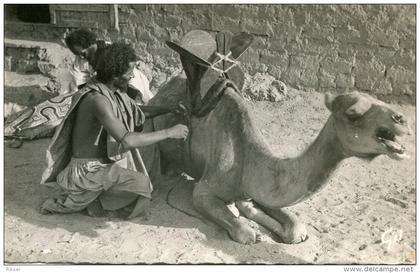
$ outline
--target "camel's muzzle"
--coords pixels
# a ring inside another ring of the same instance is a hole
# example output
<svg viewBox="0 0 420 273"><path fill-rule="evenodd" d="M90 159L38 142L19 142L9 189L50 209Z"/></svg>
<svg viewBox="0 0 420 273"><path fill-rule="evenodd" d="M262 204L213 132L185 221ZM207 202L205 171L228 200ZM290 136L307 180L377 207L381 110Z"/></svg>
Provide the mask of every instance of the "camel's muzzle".
<svg viewBox="0 0 420 273"><path fill-rule="evenodd" d="M405 153L406 149L404 146L397 141L397 135L389 129L381 127L377 131L376 135L377 141L381 143L387 150L389 156L395 159L400 159L405 158L407 157Z"/></svg>

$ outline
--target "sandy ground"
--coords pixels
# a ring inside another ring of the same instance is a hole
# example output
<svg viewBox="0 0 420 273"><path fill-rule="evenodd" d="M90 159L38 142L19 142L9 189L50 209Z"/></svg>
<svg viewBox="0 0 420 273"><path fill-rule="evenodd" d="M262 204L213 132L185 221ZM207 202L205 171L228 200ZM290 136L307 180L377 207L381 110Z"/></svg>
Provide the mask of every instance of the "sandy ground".
<svg viewBox="0 0 420 273"><path fill-rule="evenodd" d="M112 218L92 218L83 214L57 215L40 215L39 206L47 197L55 195L52 190L39 185L40 176L44 166L45 150L50 140L44 139L27 142L19 149L5 148L4 223L5 263L66 263L145 264L158 263L181 264L211 263L258 264L415 264L416 243L415 155L415 135L407 139L407 146L412 158L402 161L394 161L383 155L370 162L352 158L343 161L330 179L328 186L311 198L291 208L307 226L310 238L302 244L288 245L276 242L268 231L261 227L262 242L252 245L242 245L230 240L226 232L214 224L186 214L182 210L195 215L191 202L191 192L194 182L178 177L166 180L153 196L151 215L149 219L135 219L128 221ZM275 153L282 157L294 156L302 152L317 135L329 115L323 104L323 96L318 93L309 93L292 90L278 102L248 102L257 120L257 124ZM415 106L396 106L410 118L414 130Z"/></svg>

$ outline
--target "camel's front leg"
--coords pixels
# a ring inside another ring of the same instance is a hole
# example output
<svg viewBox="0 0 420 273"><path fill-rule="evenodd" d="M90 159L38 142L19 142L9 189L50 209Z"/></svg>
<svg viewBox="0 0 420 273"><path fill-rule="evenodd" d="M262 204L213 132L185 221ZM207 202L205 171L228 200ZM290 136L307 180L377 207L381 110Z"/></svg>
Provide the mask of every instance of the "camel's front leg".
<svg viewBox="0 0 420 273"><path fill-rule="evenodd" d="M196 186L193 193L193 202L196 209L201 213L227 230L231 238L236 241L243 244L257 243L257 236L254 230L248 225L247 220L241 217L236 217L227 207L224 201L219 198L212 193L209 188L202 179Z"/></svg>
<svg viewBox="0 0 420 273"><path fill-rule="evenodd" d="M272 231L279 236L284 243L293 244L299 243L305 241L308 237L306 229L304 225L298 222L295 216L291 214L284 209L274 210L266 208L261 209L255 206L252 201L236 201L235 204L239 211L243 214L248 218L258 223Z"/></svg>

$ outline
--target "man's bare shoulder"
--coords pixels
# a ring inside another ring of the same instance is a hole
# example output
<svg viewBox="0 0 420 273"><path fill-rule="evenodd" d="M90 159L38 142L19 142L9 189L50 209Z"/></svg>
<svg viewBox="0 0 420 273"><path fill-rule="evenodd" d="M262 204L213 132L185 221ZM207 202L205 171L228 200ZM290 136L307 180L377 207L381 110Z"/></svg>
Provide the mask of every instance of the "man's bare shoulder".
<svg viewBox="0 0 420 273"><path fill-rule="evenodd" d="M84 96L83 100L87 102L100 101L104 99L108 100L107 99L103 93L102 95L99 91L93 90L84 95L86 96Z"/></svg>
<svg viewBox="0 0 420 273"><path fill-rule="evenodd" d="M99 92L95 91L91 91L85 95L81 102L81 105L85 105L84 106L89 108L92 110L100 110L98 111L104 110L108 110L112 107L107 97L102 94Z"/></svg>

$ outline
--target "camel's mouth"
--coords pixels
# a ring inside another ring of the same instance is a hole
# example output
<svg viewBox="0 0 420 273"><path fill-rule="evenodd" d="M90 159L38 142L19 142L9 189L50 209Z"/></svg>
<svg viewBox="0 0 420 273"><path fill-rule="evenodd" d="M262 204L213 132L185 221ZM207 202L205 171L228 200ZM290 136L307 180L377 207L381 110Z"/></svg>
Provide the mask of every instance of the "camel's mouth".
<svg viewBox="0 0 420 273"><path fill-rule="evenodd" d="M393 158L400 159L407 157L405 153L406 152L406 148L396 140L397 135L390 130L386 128L380 127L377 131L376 135L377 141L381 143L387 150L388 151L388 155Z"/></svg>

